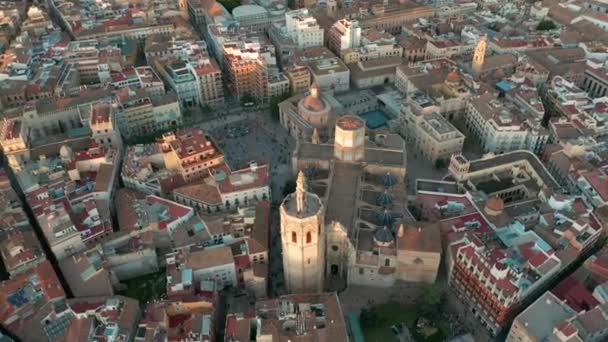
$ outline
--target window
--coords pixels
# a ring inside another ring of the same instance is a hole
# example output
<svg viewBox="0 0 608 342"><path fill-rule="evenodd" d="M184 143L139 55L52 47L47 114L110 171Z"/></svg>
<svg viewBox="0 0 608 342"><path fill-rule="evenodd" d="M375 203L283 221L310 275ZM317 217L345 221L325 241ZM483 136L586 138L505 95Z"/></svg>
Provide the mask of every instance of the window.
<svg viewBox="0 0 608 342"><path fill-rule="evenodd" d="M390 266L390 259L386 258L385 261L385 266L388 266L386 267Z"/></svg>
<svg viewBox="0 0 608 342"><path fill-rule="evenodd" d="M306 238L306 243L311 243L312 239L312 235L310 231L308 233L307 231Z"/></svg>
<svg viewBox="0 0 608 342"><path fill-rule="evenodd" d="M292 232L292 236L291 237L292 243L297 243L297 236L296 232Z"/></svg>
<svg viewBox="0 0 608 342"><path fill-rule="evenodd" d="M337 252L339 249L340 248L336 245L332 245L332 247L331 247L334 252Z"/></svg>
<svg viewBox="0 0 608 342"><path fill-rule="evenodd" d="M364 269L363 268L359 268L359 274L363 275L364 273Z"/></svg>

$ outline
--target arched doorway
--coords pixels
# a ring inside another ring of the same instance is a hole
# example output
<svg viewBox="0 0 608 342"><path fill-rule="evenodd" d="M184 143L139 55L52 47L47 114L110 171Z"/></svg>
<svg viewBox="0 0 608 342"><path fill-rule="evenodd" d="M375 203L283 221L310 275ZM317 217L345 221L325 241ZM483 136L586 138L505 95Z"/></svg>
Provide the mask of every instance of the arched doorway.
<svg viewBox="0 0 608 342"><path fill-rule="evenodd" d="M334 276L338 275L339 269L338 265L334 264L332 264L330 268L330 272L332 276Z"/></svg>

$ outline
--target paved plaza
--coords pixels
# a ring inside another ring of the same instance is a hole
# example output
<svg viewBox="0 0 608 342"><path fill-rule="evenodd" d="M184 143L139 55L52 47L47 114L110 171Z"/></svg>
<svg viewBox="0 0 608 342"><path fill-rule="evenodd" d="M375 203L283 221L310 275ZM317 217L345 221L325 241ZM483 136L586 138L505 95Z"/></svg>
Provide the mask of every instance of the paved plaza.
<svg viewBox="0 0 608 342"><path fill-rule="evenodd" d="M273 201L280 201L282 197L283 186L287 180L293 178L291 166L291 152L295 144L293 140L283 129L278 122L270 120L267 113L259 112L253 112L228 117L219 124L212 126L201 124L201 126L206 128L220 146L230 167L234 169L239 169L248 166L250 162L255 161L259 164L270 164L271 168L272 196Z"/></svg>

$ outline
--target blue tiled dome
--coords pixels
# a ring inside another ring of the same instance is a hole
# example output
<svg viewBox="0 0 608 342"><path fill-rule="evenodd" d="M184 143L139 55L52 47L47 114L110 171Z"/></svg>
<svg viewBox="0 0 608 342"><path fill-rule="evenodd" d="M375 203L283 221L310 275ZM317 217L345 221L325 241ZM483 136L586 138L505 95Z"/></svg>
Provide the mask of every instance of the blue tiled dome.
<svg viewBox="0 0 608 342"><path fill-rule="evenodd" d="M390 206L393 202L393 200L392 195L391 195L386 191L385 191L379 195L376 200L377 205L381 206L382 207L386 207Z"/></svg>
<svg viewBox="0 0 608 342"><path fill-rule="evenodd" d="M384 226L381 228L377 229L375 233L374 234L374 240L378 243L384 243L384 244L393 242L394 240L394 236L390 229L389 230L388 226Z"/></svg>
<svg viewBox="0 0 608 342"><path fill-rule="evenodd" d="M382 176L381 179L383 185L389 187L394 185L397 183L397 179L389 172L388 172Z"/></svg>

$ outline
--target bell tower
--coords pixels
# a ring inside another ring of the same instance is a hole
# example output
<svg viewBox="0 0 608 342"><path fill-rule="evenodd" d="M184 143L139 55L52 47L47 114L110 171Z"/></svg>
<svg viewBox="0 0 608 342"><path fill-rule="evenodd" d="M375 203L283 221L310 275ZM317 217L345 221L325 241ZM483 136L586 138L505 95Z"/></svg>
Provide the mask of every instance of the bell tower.
<svg viewBox="0 0 608 342"><path fill-rule="evenodd" d="M472 70L475 77L480 77L485 59L485 55L487 47L487 38L483 35L478 42L475 49L472 64Z"/></svg>
<svg viewBox="0 0 608 342"><path fill-rule="evenodd" d="M286 197L280 207L281 235L283 267L286 286L289 293L317 293L322 291L325 271L325 241L324 220L325 208L320 198L315 194L308 192L306 178L303 172L299 171L296 183L296 191Z"/></svg>

